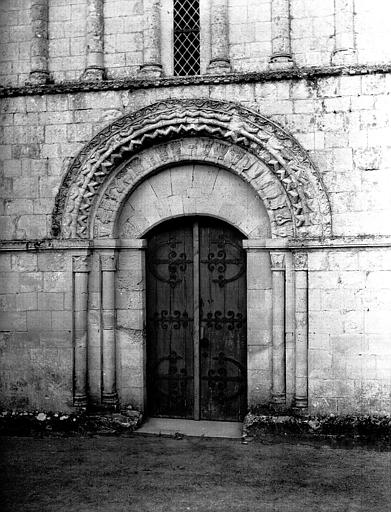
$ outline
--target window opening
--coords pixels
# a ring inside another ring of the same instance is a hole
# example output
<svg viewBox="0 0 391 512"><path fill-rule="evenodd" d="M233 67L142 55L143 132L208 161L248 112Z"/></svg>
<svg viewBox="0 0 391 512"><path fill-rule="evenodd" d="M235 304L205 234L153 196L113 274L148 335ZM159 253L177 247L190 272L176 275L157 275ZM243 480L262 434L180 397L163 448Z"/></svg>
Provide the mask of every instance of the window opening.
<svg viewBox="0 0 391 512"><path fill-rule="evenodd" d="M174 13L173 17L174 21L174 76L196 75L200 74L200 17L199 0L174 0Z"/></svg>

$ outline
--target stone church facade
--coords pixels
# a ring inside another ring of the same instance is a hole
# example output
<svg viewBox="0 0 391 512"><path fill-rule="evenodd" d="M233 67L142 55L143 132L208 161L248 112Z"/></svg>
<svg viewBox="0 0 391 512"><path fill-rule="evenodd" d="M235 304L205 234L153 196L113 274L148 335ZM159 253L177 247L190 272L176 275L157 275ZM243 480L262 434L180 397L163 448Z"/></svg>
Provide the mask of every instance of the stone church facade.
<svg viewBox="0 0 391 512"><path fill-rule="evenodd" d="M264 404L284 411L293 408L313 414L391 413L391 128L391 43L382 11L361 0L6 0L1 3L1 76L0 329L1 405L6 408L65 410L86 406L107 407L130 405L149 414L200 419L241 419L249 408Z"/></svg>

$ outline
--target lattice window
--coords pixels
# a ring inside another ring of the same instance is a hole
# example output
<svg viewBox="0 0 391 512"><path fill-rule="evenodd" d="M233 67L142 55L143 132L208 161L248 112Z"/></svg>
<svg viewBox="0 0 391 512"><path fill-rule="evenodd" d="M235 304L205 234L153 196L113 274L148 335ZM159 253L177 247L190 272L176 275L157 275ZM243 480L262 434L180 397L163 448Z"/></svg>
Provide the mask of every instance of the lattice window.
<svg viewBox="0 0 391 512"><path fill-rule="evenodd" d="M173 6L174 10L174 75L179 76L192 75L196 75L200 74L200 19L199 0L174 0Z"/></svg>

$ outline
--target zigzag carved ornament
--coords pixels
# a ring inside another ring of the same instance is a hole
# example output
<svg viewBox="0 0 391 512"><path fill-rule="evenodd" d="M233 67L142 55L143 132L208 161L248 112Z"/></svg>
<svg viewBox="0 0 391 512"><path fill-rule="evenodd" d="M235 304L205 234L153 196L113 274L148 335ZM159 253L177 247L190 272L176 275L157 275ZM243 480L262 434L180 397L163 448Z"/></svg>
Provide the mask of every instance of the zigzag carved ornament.
<svg viewBox="0 0 391 512"><path fill-rule="evenodd" d="M295 139L276 123L253 111L234 103L209 100L168 100L159 102L118 119L95 136L81 151L72 162L56 198L52 227L53 236L65 238L89 238L89 216L102 184L119 165L144 149L164 141L197 136L218 139L243 148L252 153L277 177L289 201L294 221L297 237L306 237L313 226L317 236L323 237L331 234L331 218L329 202L319 173L305 151Z"/></svg>

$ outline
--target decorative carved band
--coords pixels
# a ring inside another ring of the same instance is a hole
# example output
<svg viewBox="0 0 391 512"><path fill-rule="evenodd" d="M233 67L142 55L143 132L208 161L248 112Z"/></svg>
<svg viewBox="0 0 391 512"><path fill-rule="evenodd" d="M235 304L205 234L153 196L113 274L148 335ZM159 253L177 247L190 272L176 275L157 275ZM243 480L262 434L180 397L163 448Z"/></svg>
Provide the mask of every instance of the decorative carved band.
<svg viewBox="0 0 391 512"><path fill-rule="evenodd" d="M144 150L136 155L117 171L102 185L103 190L99 197L95 210L95 215L90 231L90 236L97 238L115 237L117 213L120 209L119 205L123 204L135 188L144 178L157 172L163 166L167 166L171 162L200 162L229 170L233 169L244 180L250 183L262 201L267 207L273 238L289 238L294 236L294 221L289 200L278 178L265 168L264 164L254 155L245 149L221 140L212 140L208 138L189 137L184 139L165 142ZM316 226L312 226L311 230L316 230ZM183 212L188 215L192 212Z"/></svg>
<svg viewBox="0 0 391 512"><path fill-rule="evenodd" d="M302 238L306 236L311 226L317 226L317 236L325 236L331 233L330 210L328 200L319 174L306 153L296 140L275 123L255 112L233 103L205 100L168 100L150 106L118 119L92 139L73 161L56 199L56 205L53 217L53 235L68 238L87 238L90 234L88 228L92 207L105 180L119 165L147 146L169 140L192 136L222 139L232 145L244 148L262 162L279 181L289 201L295 223L296 235Z"/></svg>

